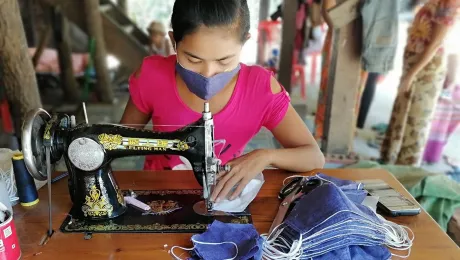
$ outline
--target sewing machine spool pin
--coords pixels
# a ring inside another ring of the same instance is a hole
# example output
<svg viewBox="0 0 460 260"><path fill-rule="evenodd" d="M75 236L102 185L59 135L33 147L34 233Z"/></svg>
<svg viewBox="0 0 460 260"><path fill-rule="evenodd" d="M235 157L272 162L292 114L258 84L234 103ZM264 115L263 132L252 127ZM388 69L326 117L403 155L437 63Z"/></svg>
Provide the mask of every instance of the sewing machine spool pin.
<svg viewBox="0 0 460 260"><path fill-rule="evenodd" d="M175 155L182 156L190 162L197 182L203 187L203 196L206 213L212 213L213 204L210 198L216 182L217 172L224 170L230 170L229 166L223 166L216 156L214 150L214 121L209 107L209 103L205 102L202 117L197 121L172 132L159 132L113 124L88 124L85 103L83 109L85 116L85 123L77 124L73 116L58 113L50 116L44 109L32 110L24 123L23 132L23 149L26 166L33 177L39 180L46 180L48 175L45 171L45 166L48 161L53 165L63 157L69 174L68 184L71 201L77 210L73 217L88 220L105 220L115 218L123 214L127 208L123 195L112 173L111 161L117 158L142 155ZM44 146L49 148L49 160L45 159Z"/></svg>

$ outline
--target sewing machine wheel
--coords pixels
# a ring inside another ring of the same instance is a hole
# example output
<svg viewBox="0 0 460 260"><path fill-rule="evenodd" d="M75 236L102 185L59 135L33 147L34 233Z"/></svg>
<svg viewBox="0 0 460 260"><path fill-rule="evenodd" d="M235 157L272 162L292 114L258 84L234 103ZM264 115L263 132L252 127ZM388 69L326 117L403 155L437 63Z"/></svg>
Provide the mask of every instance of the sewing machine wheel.
<svg viewBox="0 0 460 260"><path fill-rule="evenodd" d="M23 126L22 133L22 150L24 157L24 161L27 168L32 177L38 180L43 181L47 179L46 159L45 148L43 144L43 137L44 131L47 121L51 119L51 117L48 112L40 108L35 110L30 111L26 116Z"/></svg>

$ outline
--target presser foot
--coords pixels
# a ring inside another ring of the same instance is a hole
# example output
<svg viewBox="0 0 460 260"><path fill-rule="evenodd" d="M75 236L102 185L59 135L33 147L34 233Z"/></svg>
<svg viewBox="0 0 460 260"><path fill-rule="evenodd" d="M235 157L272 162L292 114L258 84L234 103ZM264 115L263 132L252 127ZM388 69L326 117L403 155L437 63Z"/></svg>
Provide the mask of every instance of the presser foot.
<svg viewBox="0 0 460 260"><path fill-rule="evenodd" d="M205 201L200 201L196 203L195 203L193 207L194 210L197 214L205 216L229 216L233 215L233 214L221 211L215 211L217 210L209 211L208 212Z"/></svg>

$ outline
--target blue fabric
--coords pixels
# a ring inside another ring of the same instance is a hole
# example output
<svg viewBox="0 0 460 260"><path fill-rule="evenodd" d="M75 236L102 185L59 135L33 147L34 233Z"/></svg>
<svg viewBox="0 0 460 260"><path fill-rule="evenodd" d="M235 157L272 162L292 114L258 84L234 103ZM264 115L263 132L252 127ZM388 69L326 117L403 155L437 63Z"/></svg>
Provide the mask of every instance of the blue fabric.
<svg viewBox="0 0 460 260"><path fill-rule="evenodd" d="M361 204L367 195L367 191L365 190L364 189L364 185L361 184L353 181L348 180L344 180L328 176L324 174L320 173L319 173L315 176L311 178L320 178L328 181L333 183L339 187L347 196L350 200L356 203Z"/></svg>
<svg viewBox="0 0 460 260"><path fill-rule="evenodd" d="M286 219L285 223L294 228L297 232L304 233L308 232L314 228L320 229L329 227L334 224L340 223L345 220L366 220L381 224L381 221L368 207L355 203L348 198L345 193L336 186L332 184L325 184L315 189L305 196L303 196Z"/></svg>
<svg viewBox="0 0 460 260"><path fill-rule="evenodd" d="M362 185L355 182L337 179L323 174L319 174L310 178L319 178L327 181L307 194L301 197L285 220L284 224L287 231L282 233L281 237L292 240L302 234L302 259L389 259L391 255L390 251L384 246L386 233L379 229L382 224L382 220L369 208L361 204L367 194Z"/></svg>
<svg viewBox="0 0 460 260"><path fill-rule="evenodd" d="M257 232L252 224L239 224L225 223L215 220L204 233L192 236L192 241L211 243L234 242L238 248L238 256L234 259L239 259L243 260L250 259L258 260L262 258L262 249L263 239ZM228 243L217 245L207 245L194 242L194 252L195 254L194 259L219 260L226 259L230 259L234 257L236 253L236 247L232 244Z"/></svg>
<svg viewBox="0 0 460 260"><path fill-rule="evenodd" d="M343 259L364 260L386 260L391 258L391 253L387 250L381 250L381 246L351 246L349 247L345 247L332 251L329 253L313 258L315 260L332 260Z"/></svg>

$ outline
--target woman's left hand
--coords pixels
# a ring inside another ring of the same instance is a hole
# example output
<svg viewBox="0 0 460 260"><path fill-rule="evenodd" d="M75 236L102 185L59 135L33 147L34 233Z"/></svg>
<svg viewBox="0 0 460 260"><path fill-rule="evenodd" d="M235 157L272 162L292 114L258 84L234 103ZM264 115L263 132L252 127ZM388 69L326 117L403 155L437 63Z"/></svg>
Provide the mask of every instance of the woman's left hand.
<svg viewBox="0 0 460 260"><path fill-rule="evenodd" d="M270 157L268 150L255 150L247 154L237 158L227 163L231 168L229 172L225 173L220 173L218 182L211 197L211 201L219 202L221 200L227 198L228 194L235 185L238 185L234 192L230 196L230 200L234 199L242 192L244 188L254 177L265 169L269 165Z"/></svg>
<svg viewBox="0 0 460 260"><path fill-rule="evenodd" d="M415 79L415 77L412 73L408 73L402 77L401 80L399 90L400 93L408 93L410 90Z"/></svg>

